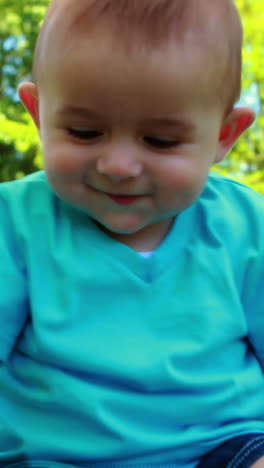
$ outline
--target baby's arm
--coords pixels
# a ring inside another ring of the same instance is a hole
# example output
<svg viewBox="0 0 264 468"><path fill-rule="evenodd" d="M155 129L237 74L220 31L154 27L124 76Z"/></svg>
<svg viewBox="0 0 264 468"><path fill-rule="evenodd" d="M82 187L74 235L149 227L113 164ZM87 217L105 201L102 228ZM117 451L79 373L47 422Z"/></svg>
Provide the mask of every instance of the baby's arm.
<svg viewBox="0 0 264 468"><path fill-rule="evenodd" d="M244 304L247 318L248 336L249 341L264 372L264 246L263 249L256 250L252 257L245 277L243 286L244 290L243 297L244 295ZM263 234L263 241L264 239L264 232Z"/></svg>
<svg viewBox="0 0 264 468"><path fill-rule="evenodd" d="M264 275L262 275L262 281L259 282L259 286L255 290L255 303L252 303L252 310L248 312L248 337L251 345L259 361L264 373L264 296ZM262 259L263 263L264 263L264 258Z"/></svg>
<svg viewBox="0 0 264 468"><path fill-rule="evenodd" d="M0 187L0 361L5 361L13 347L18 336L26 320L28 312L27 293L26 291L27 287L26 272L23 260L23 254L16 231L14 223L9 213L8 198L4 196L1 184Z"/></svg>

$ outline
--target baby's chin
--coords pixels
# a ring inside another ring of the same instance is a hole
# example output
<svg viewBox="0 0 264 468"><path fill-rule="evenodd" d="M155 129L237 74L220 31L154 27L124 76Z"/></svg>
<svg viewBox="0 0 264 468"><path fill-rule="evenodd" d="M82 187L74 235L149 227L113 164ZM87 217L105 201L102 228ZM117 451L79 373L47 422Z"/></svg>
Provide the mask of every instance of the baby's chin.
<svg viewBox="0 0 264 468"><path fill-rule="evenodd" d="M139 226L132 228L120 228L106 224L94 218L94 220L101 230L103 231L112 237L115 236L127 236L127 237L139 234L145 229L148 227L146 226Z"/></svg>
<svg viewBox="0 0 264 468"><path fill-rule="evenodd" d="M151 251L157 248L168 234L176 217L172 217L161 221L138 226L137 228L131 229L120 229L114 228L96 221L100 229L113 239L128 246L129 247L138 252Z"/></svg>

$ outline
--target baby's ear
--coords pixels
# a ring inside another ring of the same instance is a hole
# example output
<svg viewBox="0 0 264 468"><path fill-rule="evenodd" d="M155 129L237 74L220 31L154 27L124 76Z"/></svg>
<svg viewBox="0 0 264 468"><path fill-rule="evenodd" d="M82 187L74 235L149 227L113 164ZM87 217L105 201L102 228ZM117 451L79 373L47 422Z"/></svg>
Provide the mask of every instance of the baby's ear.
<svg viewBox="0 0 264 468"><path fill-rule="evenodd" d="M222 161L232 148L240 136L252 125L255 120L256 116L254 110L248 107L238 107L240 108L235 108L229 113L224 122L221 128L217 153L215 160L215 163Z"/></svg>
<svg viewBox="0 0 264 468"><path fill-rule="evenodd" d="M19 85L18 90L18 94L21 101L28 112L29 112L33 119L38 129L40 129L39 108L39 104L38 93L37 88L35 84L31 82L23 82Z"/></svg>

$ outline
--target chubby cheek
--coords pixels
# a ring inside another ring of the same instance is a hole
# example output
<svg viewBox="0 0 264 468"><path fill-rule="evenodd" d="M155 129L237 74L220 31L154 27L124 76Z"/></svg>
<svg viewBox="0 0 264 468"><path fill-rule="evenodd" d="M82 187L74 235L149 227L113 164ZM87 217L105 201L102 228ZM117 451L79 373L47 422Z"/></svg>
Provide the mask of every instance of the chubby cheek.
<svg viewBox="0 0 264 468"><path fill-rule="evenodd" d="M173 205L180 210L184 209L191 205L200 195L203 190L207 180L208 174L208 168L194 164L183 164L185 165L173 168L163 176L162 188L160 185L160 193L164 195L163 198L165 202L173 208Z"/></svg>
<svg viewBox="0 0 264 468"><path fill-rule="evenodd" d="M49 173L56 177L67 178L65 179L71 178L80 177L80 174L83 174L84 166L84 159L76 152L63 151L62 149L52 150L49 151L49 148L45 148L43 152L44 154L44 162L45 170Z"/></svg>

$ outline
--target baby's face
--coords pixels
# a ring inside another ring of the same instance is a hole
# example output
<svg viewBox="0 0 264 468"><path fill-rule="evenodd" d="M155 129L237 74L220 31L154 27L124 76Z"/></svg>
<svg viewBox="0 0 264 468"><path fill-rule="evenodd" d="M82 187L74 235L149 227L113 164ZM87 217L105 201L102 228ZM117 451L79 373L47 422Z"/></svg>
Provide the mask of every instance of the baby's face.
<svg viewBox="0 0 264 468"><path fill-rule="evenodd" d="M187 63L182 52L173 48L154 53L138 52L129 53L111 41L107 34L97 32L90 38L76 43L76 47L64 54L59 52L49 65L48 76L39 88L40 110L40 125L46 173L52 188L61 198L85 212L102 225L103 229L113 237L133 247L139 235L144 249L155 247L166 234L175 216L191 205L201 193L205 185L210 167L216 159L219 133L221 125L221 110L210 95L204 74L191 60Z"/></svg>

